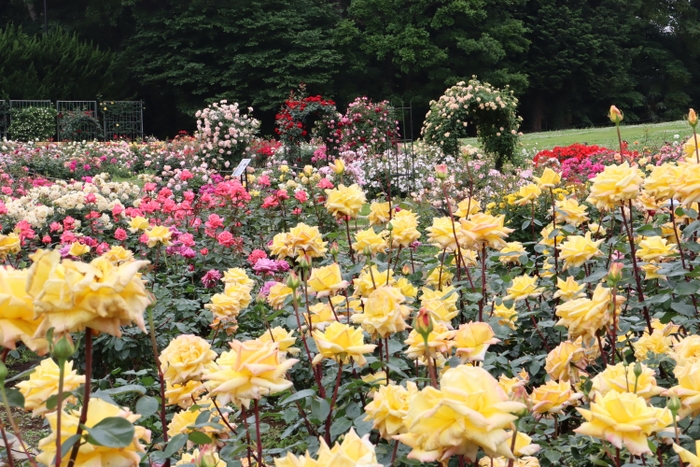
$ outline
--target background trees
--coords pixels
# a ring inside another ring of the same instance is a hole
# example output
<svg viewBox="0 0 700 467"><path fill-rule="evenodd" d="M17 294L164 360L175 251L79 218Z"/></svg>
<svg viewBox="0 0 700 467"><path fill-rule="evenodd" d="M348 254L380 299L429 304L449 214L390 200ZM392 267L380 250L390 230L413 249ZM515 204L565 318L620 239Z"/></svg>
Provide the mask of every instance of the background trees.
<svg viewBox="0 0 700 467"><path fill-rule="evenodd" d="M95 94L145 99L148 130L164 137L194 126L193 110L222 97L255 107L256 115L269 125L262 132L272 133L272 115L293 88L303 81L311 94L322 94L337 101L341 109L358 95L413 103L417 121L446 88L473 75L497 86L511 85L520 99L525 130L551 129L604 123L606 108L613 102L626 110L626 121L649 121L680 118L700 97L696 84L700 75L700 0L247 0L216 1L212 0L48 0L48 29L64 31L64 39L43 47L37 46L20 55L2 54L3 76L26 76L26 62L36 60L55 72L38 81L10 79L0 81L0 94L15 98L72 98L57 91L72 81L86 99ZM43 4L20 0L4 0L8 7L0 9L0 25L14 34L41 35L44 27ZM94 65L67 66L79 47Z"/></svg>

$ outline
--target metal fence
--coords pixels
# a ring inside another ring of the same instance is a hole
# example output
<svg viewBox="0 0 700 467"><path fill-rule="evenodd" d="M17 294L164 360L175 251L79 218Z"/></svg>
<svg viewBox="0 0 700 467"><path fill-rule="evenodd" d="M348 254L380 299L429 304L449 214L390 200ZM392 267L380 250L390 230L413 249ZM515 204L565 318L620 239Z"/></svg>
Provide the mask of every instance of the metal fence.
<svg viewBox="0 0 700 467"><path fill-rule="evenodd" d="M118 140L125 139L134 140L143 139L144 134L143 125L143 103L140 101L103 101L99 104L103 122L104 136L105 140Z"/></svg>
<svg viewBox="0 0 700 467"><path fill-rule="evenodd" d="M16 109L39 108L56 109L57 115L54 135L57 141L78 140L93 140L97 139L106 140L142 140L144 136L143 119L143 103L139 101L104 101L99 103L94 100L79 100L75 101L61 100L57 101L47 100L12 100L8 101L0 100L0 137L7 137L12 123L12 111Z"/></svg>
<svg viewBox="0 0 700 467"><path fill-rule="evenodd" d="M72 140L93 140L102 138L103 134L102 126L97 117L97 101L56 101L57 119L57 137L58 141Z"/></svg>
<svg viewBox="0 0 700 467"><path fill-rule="evenodd" d="M415 156L413 144L414 139L413 126L413 117L412 100L406 105L403 101L391 102L393 119L398 122L399 130L399 137L396 142L392 159L390 163L390 170L391 174L394 179L393 185L408 187L412 191L415 186Z"/></svg>
<svg viewBox="0 0 700 467"><path fill-rule="evenodd" d="M8 102L4 100L0 100L0 138L7 138L7 130L9 123L9 111L10 107Z"/></svg>

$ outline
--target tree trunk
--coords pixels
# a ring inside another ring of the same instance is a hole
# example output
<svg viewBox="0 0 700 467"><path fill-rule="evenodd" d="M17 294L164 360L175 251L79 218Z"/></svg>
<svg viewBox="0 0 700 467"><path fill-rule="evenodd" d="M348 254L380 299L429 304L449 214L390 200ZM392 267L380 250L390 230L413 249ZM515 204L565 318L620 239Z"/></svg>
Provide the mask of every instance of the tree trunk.
<svg viewBox="0 0 700 467"><path fill-rule="evenodd" d="M536 132L542 131L543 111L543 95L542 91L537 91L534 97L532 105L530 127L531 131Z"/></svg>

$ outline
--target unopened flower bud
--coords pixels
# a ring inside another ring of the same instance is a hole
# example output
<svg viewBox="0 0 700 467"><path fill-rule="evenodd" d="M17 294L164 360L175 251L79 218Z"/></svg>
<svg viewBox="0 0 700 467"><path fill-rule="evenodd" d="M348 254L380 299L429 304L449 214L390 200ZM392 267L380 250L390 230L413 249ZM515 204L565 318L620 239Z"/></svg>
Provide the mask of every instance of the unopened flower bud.
<svg viewBox="0 0 700 467"><path fill-rule="evenodd" d="M624 265L618 262L615 262L611 264L607 278L608 285L611 287L615 287L622 278L622 272Z"/></svg>
<svg viewBox="0 0 700 467"><path fill-rule="evenodd" d="M411 273L411 269L408 264L404 264L403 269L402 267L402 272L404 275L408 275Z"/></svg>
<svg viewBox="0 0 700 467"><path fill-rule="evenodd" d="M669 399L667 403L667 408L671 411L674 416L674 417L678 415L677 414L681 407L681 402L677 395L676 394L672 394Z"/></svg>
<svg viewBox="0 0 700 467"><path fill-rule="evenodd" d="M292 271L289 275L287 279L287 286L293 290L295 290L299 288L301 284L301 282L299 278L296 273Z"/></svg>
<svg viewBox="0 0 700 467"><path fill-rule="evenodd" d="M345 170L345 166L343 161L340 159L336 159L332 165L333 170L335 174L339 175L343 174Z"/></svg>
<svg viewBox="0 0 700 467"><path fill-rule="evenodd" d="M616 106L612 105L611 106L609 110L609 115L608 115L612 123L613 123L617 125L622 121L624 117L622 111L619 110Z"/></svg>
<svg viewBox="0 0 700 467"><path fill-rule="evenodd" d="M426 347L428 342L428 337L434 328L432 318L428 309L423 307L419 309L419 312L414 320L413 327L417 333L423 337Z"/></svg>
<svg viewBox="0 0 700 467"><path fill-rule="evenodd" d="M387 229L390 233L391 232L394 230L393 224L390 222L389 222L386 227L386 231Z"/></svg>
<svg viewBox="0 0 700 467"><path fill-rule="evenodd" d="M445 164L442 164L435 166L436 177L441 180L445 180L447 177L447 165Z"/></svg>
<svg viewBox="0 0 700 467"><path fill-rule="evenodd" d="M76 351L75 345L70 337L70 335L64 334L54 345L51 355L59 362L68 360Z"/></svg>
<svg viewBox="0 0 700 467"><path fill-rule="evenodd" d="M634 374L637 379L641 376L643 372L643 368L641 363L640 362L636 362L633 368L633 370Z"/></svg>
<svg viewBox="0 0 700 467"><path fill-rule="evenodd" d="M698 122L698 118L696 113L694 109L691 108L687 117L687 120L691 127L695 128Z"/></svg>
<svg viewBox="0 0 700 467"><path fill-rule="evenodd" d="M329 253L335 258L339 253L339 246L337 242L333 242L330 247L329 249Z"/></svg>
<svg viewBox="0 0 700 467"><path fill-rule="evenodd" d="M297 262L301 268L305 269L309 269L311 267L312 263L312 259L307 255L302 255L297 261Z"/></svg>

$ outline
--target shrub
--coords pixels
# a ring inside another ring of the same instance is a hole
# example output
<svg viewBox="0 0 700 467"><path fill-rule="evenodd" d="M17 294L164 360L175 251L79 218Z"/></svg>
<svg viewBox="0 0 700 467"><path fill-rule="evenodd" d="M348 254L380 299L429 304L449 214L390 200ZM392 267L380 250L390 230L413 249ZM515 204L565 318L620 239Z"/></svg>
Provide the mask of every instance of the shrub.
<svg viewBox="0 0 700 467"><path fill-rule="evenodd" d="M101 124L92 111L78 110L64 112L58 115L61 141L72 141L93 140L102 137L103 133Z"/></svg>
<svg viewBox="0 0 700 467"><path fill-rule="evenodd" d="M56 127L56 117L57 113L55 109L51 108L28 107L20 109L11 109L11 122L8 131L11 139L23 141L45 141L53 139Z"/></svg>

